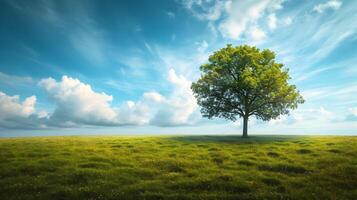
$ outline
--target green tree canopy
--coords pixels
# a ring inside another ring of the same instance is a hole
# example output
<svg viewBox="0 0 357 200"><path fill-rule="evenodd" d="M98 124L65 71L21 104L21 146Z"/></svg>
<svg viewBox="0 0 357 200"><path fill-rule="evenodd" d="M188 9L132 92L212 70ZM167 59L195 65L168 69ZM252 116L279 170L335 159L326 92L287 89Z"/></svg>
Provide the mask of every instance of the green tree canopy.
<svg viewBox="0 0 357 200"><path fill-rule="evenodd" d="M243 137L247 137L248 133L247 129L249 117L254 115L257 118L266 121L277 118L281 115L289 114L289 109L296 109L298 105L304 102L303 98L299 93L295 85L288 84L290 77L288 73L288 69L282 64L275 61L275 53L267 49L261 50L255 47L245 45L233 47L231 44L214 53L209 58L208 63L201 66L200 69L202 72L200 79L191 86L198 103L201 107L201 112L204 117L211 118L216 117L225 118L234 121L239 117L243 117Z"/></svg>

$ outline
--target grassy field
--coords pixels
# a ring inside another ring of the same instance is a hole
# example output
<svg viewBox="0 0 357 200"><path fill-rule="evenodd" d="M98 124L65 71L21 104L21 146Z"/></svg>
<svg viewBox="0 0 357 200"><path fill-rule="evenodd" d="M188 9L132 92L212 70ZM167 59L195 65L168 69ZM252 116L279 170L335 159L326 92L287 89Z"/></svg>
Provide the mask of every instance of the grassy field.
<svg viewBox="0 0 357 200"><path fill-rule="evenodd" d="M6 200L17 199L120 199L124 200L135 199L276 199L339 199L357 199L357 137L303 137L263 136L246 139L232 136L188 136L166 137L123 137L117 136L109 137L89 137L45 137L0 139L0 199Z"/></svg>

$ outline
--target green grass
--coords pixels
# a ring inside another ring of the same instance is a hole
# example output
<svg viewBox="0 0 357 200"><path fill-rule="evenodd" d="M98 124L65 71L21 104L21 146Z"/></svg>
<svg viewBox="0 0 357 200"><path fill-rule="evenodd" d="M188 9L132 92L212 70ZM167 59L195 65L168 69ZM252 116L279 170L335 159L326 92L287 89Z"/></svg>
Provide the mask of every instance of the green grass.
<svg viewBox="0 0 357 200"><path fill-rule="evenodd" d="M357 199L357 137L296 137L270 136L252 137L248 139L232 136L192 136L170 137L89 137L45 137L0 139L0 199L8 200L15 199L121 199L125 200L136 199L286 199L339 199Z"/></svg>

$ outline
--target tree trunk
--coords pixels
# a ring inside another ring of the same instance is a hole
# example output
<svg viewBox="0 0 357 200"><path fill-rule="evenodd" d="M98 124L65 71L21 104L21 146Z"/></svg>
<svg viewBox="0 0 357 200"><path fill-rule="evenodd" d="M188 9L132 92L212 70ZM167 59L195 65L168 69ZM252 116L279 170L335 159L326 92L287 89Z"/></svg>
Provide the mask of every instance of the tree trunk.
<svg viewBox="0 0 357 200"><path fill-rule="evenodd" d="M244 138L248 137L248 117L244 116L243 119L243 136Z"/></svg>

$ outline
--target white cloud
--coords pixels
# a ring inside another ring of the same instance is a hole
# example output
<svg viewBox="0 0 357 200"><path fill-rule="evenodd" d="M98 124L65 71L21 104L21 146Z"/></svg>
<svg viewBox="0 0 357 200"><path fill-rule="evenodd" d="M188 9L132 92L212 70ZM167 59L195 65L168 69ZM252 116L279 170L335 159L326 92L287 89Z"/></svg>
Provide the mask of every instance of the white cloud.
<svg viewBox="0 0 357 200"><path fill-rule="evenodd" d="M146 124L162 126L172 126L193 124L196 122L197 112L197 105L195 97L194 97L190 88L191 82L181 75L177 75L174 69L170 69L168 73L167 78L172 87L171 92L165 96L154 91L144 93L138 102L128 101L117 109L119 123L132 124Z"/></svg>
<svg viewBox="0 0 357 200"><path fill-rule="evenodd" d="M202 20L206 20L213 21L217 20L221 17L222 13L225 8L231 1L226 1L228 2L222 1L217 1L201 0L195 1L197 0L186 0L184 1L183 2L185 7L191 11L192 11L193 15Z"/></svg>
<svg viewBox="0 0 357 200"><path fill-rule="evenodd" d="M24 117L24 118L28 117L35 112L36 97L34 96L29 97L25 99L22 103L18 101L20 100L18 95L14 96L8 96L4 93L0 92L0 113L1 113L0 117L3 118L20 117Z"/></svg>
<svg viewBox="0 0 357 200"><path fill-rule="evenodd" d="M0 127L5 128L37 128L41 126L40 120L46 117L43 112L37 113L35 108L36 102L36 96L31 96L27 98L21 102L18 95L13 96L9 96L2 92L0 92Z"/></svg>
<svg viewBox="0 0 357 200"><path fill-rule="evenodd" d="M271 29L269 30L274 30L277 26L277 19L275 13L273 13L269 15L268 18L268 27Z"/></svg>
<svg viewBox="0 0 357 200"><path fill-rule="evenodd" d="M117 113L117 125L144 125L149 123L150 118L152 114L151 112L151 108L149 104L145 104L148 102L137 101L139 102L127 101L126 102L116 109L115 110Z"/></svg>
<svg viewBox="0 0 357 200"><path fill-rule="evenodd" d="M160 103L164 101L165 99L165 97L160 94L156 92L147 92L143 94L143 98L148 101L151 101L155 103Z"/></svg>
<svg viewBox="0 0 357 200"><path fill-rule="evenodd" d="M72 123L96 125L108 125L117 123L116 118L117 114L112 107L111 109L110 102L112 101L113 97L103 93L97 93L93 91L90 85L82 83L78 79L74 79L63 75L62 80L58 82L52 78L43 79L38 83L46 92L50 99L55 103L56 107L55 111L51 116L51 121L57 125L65 125L70 122Z"/></svg>
<svg viewBox="0 0 357 200"><path fill-rule="evenodd" d="M192 124L196 122L193 118L196 113L197 109L197 105L196 100L190 88L191 82L187 80L184 76L180 76L176 74L175 70L171 69L169 71L168 78L169 82L173 85L173 91L170 96L164 99L160 105L158 105L159 108L156 113L154 117L151 121L152 124L164 126L175 125Z"/></svg>
<svg viewBox="0 0 357 200"><path fill-rule="evenodd" d="M319 13L323 13L325 10L330 9L336 10L340 8L342 4L343 3L339 0L330 0L325 3L316 5L317 6L314 6L313 10Z"/></svg>
<svg viewBox="0 0 357 200"><path fill-rule="evenodd" d="M210 29L215 31L215 27L213 30L211 25L217 25L218 29L224 37L231 39L238 40L243 38L256 39L260 40L264 38L265 34L261 27L259 27L259 20L264 16L269 15L268 25L272 30L276 28L277 20L275 16L276 11L282 8L283 0L270 0L248 1L206 1L184 1L187 8L199 19L209 21Z"/></svg>
<svg viewBox="0 0 357 200"><path fill-rule="evenodd" d="M50 116L49 124L53 126L71 126L90 125L109 126L132 125L137 125L148 124L150 117L150 111L149 100L156 101L160 98L158 95L154 95L154 93L146 93L143 95L143 99L137 102L127 101L118 107L111 106L111 104L113 97L104 93L99 93L94 91L89 84L82 83L80 80L65 76L63 76L60 82L51 78L43 79L38 83L46 92L50 100L54 103L56 107L54 111Z"/></svg>
<svg viewBox="0 0 357 200"><path fill-rule="evenodd" d="M257 2L247 1L233 1L230 5L226 7L226 11L229 16L218 26L223 36L233 39L239 39L241 35L245 33L245 32L251 25L256 26L258 20L262 15L265 10L268 7L269 1L261 1ZM255 28L258 29L260 28Z"/></svg>
<svg viewBox="0 0 357 200"><path fill-rule="evenodd" d="M81 82L80 80L65 76L62 77L61 81L57 81L52 78L43 79L38 83L45 91L50 99L55 105L55 109L53 113L49 115L49 120L48 124L51 126L59 126L61 127L87 125L109 126L132 125L141 125L150 124L162 126L166 126L190 124L194 123L192 116L197 108L196 100L193 95L190 88L191 82L181 75L177 75L173 69L170 69L167 78L173 89L166 97L156 92L145 92L137 102L131 101L126 101L118 107L111 106L113 97L104 93L94 92L90 85ZM41 117L48 115L44 113L41 113Z"/></svg>
<svg viewBox="0 0 357 200"><path fill-rule="evenodd" d="M259 41L263 40L266 36L265 32L260 29L261 28L256 27L252 27L250 31L250 38L254 41Z"/></svg>

